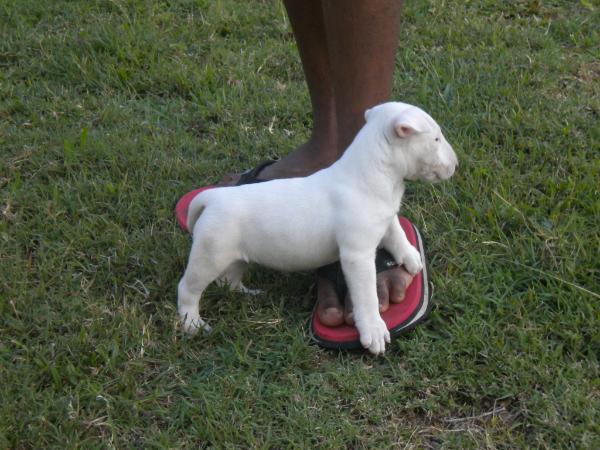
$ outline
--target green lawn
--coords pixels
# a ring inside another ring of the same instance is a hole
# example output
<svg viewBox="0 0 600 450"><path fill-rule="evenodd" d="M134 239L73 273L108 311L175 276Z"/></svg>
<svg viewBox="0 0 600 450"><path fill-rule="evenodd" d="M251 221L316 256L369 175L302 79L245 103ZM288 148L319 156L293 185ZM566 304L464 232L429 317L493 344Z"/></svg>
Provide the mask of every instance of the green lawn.
<svg viewBox="0 0 600 450"><path fill-rule="evenodd" d="M595 1L406 1L393 98L423 106L442 126L462 161L454 179L439 185L410 184L404 211L423 231L435 290L433 311L427 323L392 344L383 359L360 353L330 352L311 345L305 327L315 299L312 274L284 274L252 268L246 284L267 290L253 299L211 286L203 303L204 318L216 329L211 335L188 338L177 327L175 294L191 242L177 227L172 212L176 199L186 191L287 152L306 138L311 125L310 104L292 34L281 3L275 1L143 0L7 0L0 2L0 448L416 448L600 448L600 5Z"/></svg>

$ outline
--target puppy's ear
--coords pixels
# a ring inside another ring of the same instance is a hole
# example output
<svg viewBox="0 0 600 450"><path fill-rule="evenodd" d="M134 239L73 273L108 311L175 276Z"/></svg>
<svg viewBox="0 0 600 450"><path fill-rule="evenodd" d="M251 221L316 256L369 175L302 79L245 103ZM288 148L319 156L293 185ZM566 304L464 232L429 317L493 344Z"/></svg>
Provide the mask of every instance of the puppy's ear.
<svg viewBox="0 0 600 450"><path fill-rule="evenodd" d="M366 109L368 110L365 110L364 117L366 123L368 120L369 113L371 112L371 109Z"/></svg>
<svg viewBox="0 0 600 450"><path fill-rule="evenodd" d="M396 120L393 125L393 128L397 136L401 138L407 138L419 133L421 132L416 127L411 124L404 122L400 120Z"/></svg>
<svg viewBox="0 0 600 450"><path fill-rule="evenodd" d="M393 129L396 135L401 138L407 138L422 132L420 128L411 117L406 114L404 114L394 119L393 124Z"/></svg>

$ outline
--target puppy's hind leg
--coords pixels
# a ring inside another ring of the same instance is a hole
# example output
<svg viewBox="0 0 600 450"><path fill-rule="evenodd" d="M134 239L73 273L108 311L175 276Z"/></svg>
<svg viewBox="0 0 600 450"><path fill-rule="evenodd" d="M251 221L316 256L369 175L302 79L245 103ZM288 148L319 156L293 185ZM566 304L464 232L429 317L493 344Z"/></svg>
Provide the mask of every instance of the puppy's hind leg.
<svg viewBox="0 0 600 450"><path fill-rule="evenodd" d="M229 285L230 289L235 290L241 292L245 294L256 295L262 293L262 290L256 289L250 289L243 285L242 281L243 274L247 266L247 263L243 261L236 261L229 266L221 275L218 281L220 285L224 283Z"/></svg>
<svg viewBox="0 0 600 450"><path fill-rule="evenodd" d="M206 287L220 275L232 262L232 258L227 258L226 252L220 251L215 251L215 243L199 238L193 241L189 259L185 272L178 285L178 312L183 328L187 333L194 334L201 328L210 332L210 326L200 318L199 309L201 296Z"/></svg>

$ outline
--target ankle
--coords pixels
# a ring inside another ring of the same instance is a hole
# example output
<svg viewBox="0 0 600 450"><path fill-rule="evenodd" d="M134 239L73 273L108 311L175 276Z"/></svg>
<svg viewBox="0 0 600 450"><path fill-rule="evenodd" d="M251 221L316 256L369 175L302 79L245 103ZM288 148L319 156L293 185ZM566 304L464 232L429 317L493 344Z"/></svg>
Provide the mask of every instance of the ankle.
<svg viewBox="0 0 600 450"><path fill-rule="evenodd" d="M307 176L330 165L337 160L339 155L334 140L326 136L321 136L314 134L308 141L295 149L275 163L267 167L260 173L259 178L264 179L271 179Z"/></svg>
<svg viewBox="0 0 600 450"><path fill-rule="evenodd" d="M333 134L324 135L313 133L305 145L306 157L312 161L314 166L318 166L319 169L326 167L332 164L341 156L342 152L338 147L337 137Z"/></svg>

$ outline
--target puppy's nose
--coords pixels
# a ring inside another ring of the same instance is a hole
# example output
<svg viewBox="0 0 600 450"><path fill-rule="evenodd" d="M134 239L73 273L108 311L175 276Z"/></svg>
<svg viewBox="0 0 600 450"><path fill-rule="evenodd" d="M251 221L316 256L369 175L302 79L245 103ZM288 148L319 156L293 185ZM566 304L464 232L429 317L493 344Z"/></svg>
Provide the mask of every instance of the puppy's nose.
<svg viewBox="0 0 600 450"><path fill-rule="evenodd" d="M454 160L447 166L448 174L447 178L449 178L454 175L458 167L458 162L456 158L454 158Z"/></svg>
<svg viewBox="0 0 600 450"><path fill-rule="evenodd" d="M449 178L453 176L456 170L457 165L453 165L449 167L448 174L447 178Z"/></svg>
<svg viewBox="0 0 600 450"><path fill-rule="evenodd" d="M454 167L456 170L459 166L459 163L458 158L453 149L452 152Z"/></svg>

